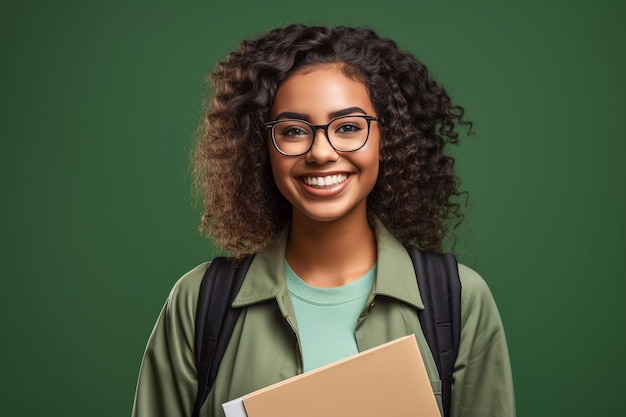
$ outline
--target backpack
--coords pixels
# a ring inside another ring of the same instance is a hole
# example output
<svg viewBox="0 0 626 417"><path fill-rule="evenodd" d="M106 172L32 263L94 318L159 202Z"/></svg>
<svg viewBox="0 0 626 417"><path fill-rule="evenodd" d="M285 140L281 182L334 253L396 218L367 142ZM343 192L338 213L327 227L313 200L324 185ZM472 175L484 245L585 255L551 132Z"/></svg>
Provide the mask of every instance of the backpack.
<svg viewBox="0 0 626 417"><path fill-rule="evenodd" d="M425 310L418 310L418 315L423 332L434 358L442 383L442 398L444 417L449 417L453 369L459 348L461 320L460 306L461 290L457 262L453 255L422 251L412 246L407 246L407 250L412 260ZM213 260L205 273L201 284L196 312L195 337L196 364L198 372L198 387L192 417L199 417L200 409L212 387L220 364L241 310L230 306L239 291L254 256L249 256L235 262L232 258L217 257Z"/></svg>

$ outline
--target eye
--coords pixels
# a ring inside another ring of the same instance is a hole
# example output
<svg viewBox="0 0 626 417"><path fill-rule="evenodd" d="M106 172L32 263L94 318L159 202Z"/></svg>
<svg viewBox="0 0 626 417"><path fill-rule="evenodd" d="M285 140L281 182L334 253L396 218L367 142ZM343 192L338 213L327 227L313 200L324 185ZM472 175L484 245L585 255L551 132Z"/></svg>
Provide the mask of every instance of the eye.
<svg viewBox="0 0 626 417"><path fill-rule="evenodd" d="M340 134L351 134L356 133L362 130L363 129L358 123L354 122L344 122L339 126L335 129L335 133Z"/></svg>
<svg viewBox="0 0 626 417"><path fill-rule="evenodd" d="M299 126L286 126L288 127L281 128L280 133L281 136L307 136L310 134L303 127Z"/></svg>
<svg viewBox="0 0 626 417"><path fill-rule="evenodd" d="M307 124L302 121L296 120L285 120L277 124L274 131L276 136L281 138L285 140L293 140L305 138L311 137L310 128Z"/></svg>

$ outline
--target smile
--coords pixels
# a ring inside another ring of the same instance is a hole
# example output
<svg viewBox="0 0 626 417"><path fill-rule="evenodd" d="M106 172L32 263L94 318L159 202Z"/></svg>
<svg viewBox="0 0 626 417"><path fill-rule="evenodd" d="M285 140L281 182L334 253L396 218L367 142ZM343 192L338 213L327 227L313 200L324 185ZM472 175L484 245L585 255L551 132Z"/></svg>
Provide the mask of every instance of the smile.
<svg viewBox="0 0 626 417"><path fill-rule="evenodd" d="M302 181L307 185L316 188L329 188L337 185L342 183L347 180L348 176L347 174L335 174L337 175L320 176L316 177L310 176L305 176L301 177Z"/></svg>

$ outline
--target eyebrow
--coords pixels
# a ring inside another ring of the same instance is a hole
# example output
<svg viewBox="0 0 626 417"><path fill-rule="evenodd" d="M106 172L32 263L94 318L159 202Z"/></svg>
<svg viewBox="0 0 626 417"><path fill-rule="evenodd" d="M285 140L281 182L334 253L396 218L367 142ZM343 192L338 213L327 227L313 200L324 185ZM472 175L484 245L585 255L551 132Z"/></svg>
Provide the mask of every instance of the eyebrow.
<svg viewBox="0 0 626 417"><path fill-rule="evenodd" d="M368 114L364 110L359 107L350 107L343 109L339 110L329 113L329 118L331 119L356 113ZM293 112L284 112L279 114L276 118L276 120L281 119L299 119L301 120L310 121L309 115Z"/></svg>

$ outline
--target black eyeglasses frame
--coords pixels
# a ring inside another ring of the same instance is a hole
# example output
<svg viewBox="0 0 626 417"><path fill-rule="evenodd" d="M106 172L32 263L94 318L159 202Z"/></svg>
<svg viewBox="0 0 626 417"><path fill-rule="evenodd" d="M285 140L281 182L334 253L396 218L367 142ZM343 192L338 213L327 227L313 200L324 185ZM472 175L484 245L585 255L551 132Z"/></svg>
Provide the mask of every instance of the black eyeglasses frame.
<svg viewBox="0 0 626 417"><path fill-rule="evenodd" d="M380 119L374 116L368 115L362 115L347 115L338 117L331 120L326 125L314 125L305 120L299 119L281 119L264 123L265 128L271 130L270 134L274 148L281 154L285 156L300 156L309 152L313 146L315 139L317 130L322 129L325 133L328 142L333 149L337 152L345 153L358 151L364 147L368 140L371 129L371 122L374 121L381 123ZM368 132L363 144L357 148L352 150L342 150L335 147L329 137L328 129L330 125L338 120L345 118L350 118L353 117L360 117L367 121ZM274 132L274 128L277 124L289 121L301 122L309 126L312 130L312 139L309 148L304 152L296 154L290 154L283 151L279 148L276 142Z"/></svg>

